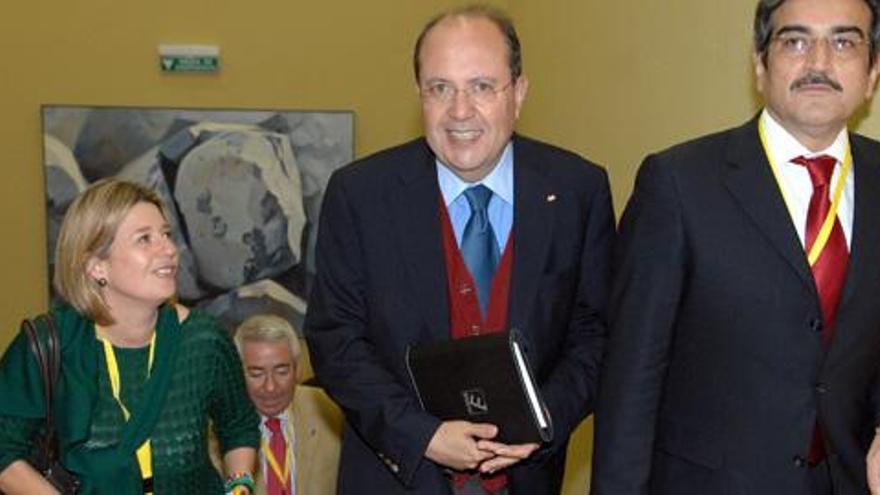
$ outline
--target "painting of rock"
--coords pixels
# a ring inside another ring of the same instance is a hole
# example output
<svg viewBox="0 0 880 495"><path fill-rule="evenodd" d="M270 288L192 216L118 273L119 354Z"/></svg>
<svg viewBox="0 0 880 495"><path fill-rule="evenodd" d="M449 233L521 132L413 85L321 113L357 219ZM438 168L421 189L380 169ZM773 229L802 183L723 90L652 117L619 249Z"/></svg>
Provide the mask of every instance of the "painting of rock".
<svg viewBox="0 0 880 495"><path fill-rule="evenodd" d="M114 175L146 185L164 199L179 250L178 299L215 315L230 329L254 312L271 312L288 318L300 332L307 296L314 273L314 248L321 201L330 173L353 159L354 117L350 111L324 111L210 110L67 106L44 106L42 110L50 279L58 230L67 207L76 195L97 179Z"/></svg>

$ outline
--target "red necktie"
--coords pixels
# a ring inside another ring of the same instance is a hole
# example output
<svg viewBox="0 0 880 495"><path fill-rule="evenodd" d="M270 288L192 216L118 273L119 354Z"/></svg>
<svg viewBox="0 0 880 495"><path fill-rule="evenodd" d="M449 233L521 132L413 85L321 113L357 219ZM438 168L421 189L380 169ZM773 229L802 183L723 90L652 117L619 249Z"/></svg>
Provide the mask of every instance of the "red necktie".
<svg viewBox="0 0 880 495"><path fill-rule="evenodd" d="M280 420L274 417L266 419L265 424L270 432L269 448L277 464L283 472L289 459L286 458L287 444L281 428ZM289 482L289 475L287 480L281 480L279 475L267 460L266 473L267 477L266 481L267 491L267 495L290 495Z"/></svg>
<svg viewBox="0 0 880 495"><path fill-rule="evenodd" d="M825 246L811 268L821 305L823 322L821 336L823 347L827 350L833 337L835 317L841 292L844 284L849 257L847 245L839 219L835 218L832 230ZM826 155L822 155L812 158L798 157L791 161L807 167L813 186L813 191L809 205L806 227L805 242L806 252L809 253L829 212L831 205L829 193L831 179L837 159ZM821 428L817 421L808 455L808 462L815 464L824 459L825 454ZM846 180L843 176L838 180Z"/></svg>

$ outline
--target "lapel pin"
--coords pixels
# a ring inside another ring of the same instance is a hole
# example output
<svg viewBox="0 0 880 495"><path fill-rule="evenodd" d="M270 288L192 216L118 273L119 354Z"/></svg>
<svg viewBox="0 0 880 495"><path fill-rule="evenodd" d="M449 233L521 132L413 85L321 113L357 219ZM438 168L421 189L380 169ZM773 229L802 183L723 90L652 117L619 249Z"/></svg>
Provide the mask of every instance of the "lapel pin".
<svg viewBox="0 0 880 495"><path fill-rule="evenodd" d="M546 201L549 202L547 203L556 201L557 197L555 194L550 194L546 196Z"/></svg>

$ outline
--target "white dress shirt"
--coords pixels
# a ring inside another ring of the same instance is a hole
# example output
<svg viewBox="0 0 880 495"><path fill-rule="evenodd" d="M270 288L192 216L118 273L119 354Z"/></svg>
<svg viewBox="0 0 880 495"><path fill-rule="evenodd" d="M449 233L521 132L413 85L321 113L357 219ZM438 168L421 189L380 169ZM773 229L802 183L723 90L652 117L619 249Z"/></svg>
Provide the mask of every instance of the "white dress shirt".
<svg viewBox="0 0 880 495"><path fill-rule="evenodd" d="M436 159L436 167L439 186L448 212L457 244L461 246L464 228L471 215L471 208L463 193L465 189L481 184L490 189L493 193L487 208L487 214L498 245L499 251L503 256L512 227L514 212L513 206L514 196L513 146L510 141L505 147L496 165L490 173L480 181L473 183L467 183L454 174L446 165Z"/></svg>
<svg viewBox="0 0 880 495"><path fill-rule="evenodd" d="M770 154L776 166L779 179L782 183L792 219L801 243L805 245L805 234L809 205L813 190L812 182L806 167L790 162L801 155L808 158L820 155L828 155L837 159L828 194L832 194L841 178L842 166L849 140L847 129L842 129L831 145L827 148L818 152L812 152L798 141L773 118L765 108L760 118L766 135ZM852 168L847 176L837 213L848 247L851 245L854 202L854 176Z"/></svg>
<svg viewBox="0 0 880 495"><path fill-rule="evenodd" d="M289 408L277 416L280 421L280 427L288 446L290 471L290 491L291 495L296 495L296 479L294 447L295 445L295 433L290 422ZM272 433L265 424L267 417L261 414L260 430L261 432L261 445L259 453L259 457L264 483L265 483L272 469L265 456L262 449L263 442L268 446L271 440ZM280 459L279 462L284 462Z"/></svg>

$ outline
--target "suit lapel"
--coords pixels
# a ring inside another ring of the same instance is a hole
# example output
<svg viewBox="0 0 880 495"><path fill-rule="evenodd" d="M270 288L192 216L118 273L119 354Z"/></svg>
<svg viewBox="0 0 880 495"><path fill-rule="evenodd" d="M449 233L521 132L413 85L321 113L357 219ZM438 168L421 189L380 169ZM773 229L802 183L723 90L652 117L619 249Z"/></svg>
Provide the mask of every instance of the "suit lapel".
<svg viewBox="0 0 880 495"><path fill-rule="evenodd" d="M727 157L729 166L726 181L727 188L754 224L767 240L788 264L810 292L816 294L813 278L800 241L771 169L759 137L756 118L745 125L733 131L730 139Z"/></svg>
<svg viewBox="0 0 880 495"><path fill-rule="evenodd" d="M312 465L309 461L311 457L306 454L310 452L314 453L318 447L314 442L314 437L310 434L309 426L306 422L307 414L298 406L304 402L295 398L288 410L289 416L287 437L294 439L294 465L295 469L294 480L297 495L306 493L305 480L311 479L312 476L310 472ZM302 390L297 390L297 393L302 393Z"/></svg>
<svg viewBox="0 0 880 495"><path fill-rule="evenodd" d="M555 206L560 202L547 199L560 192L551 187L542 168L549 165L539 163L527 149L528 143L514 136L514 191L513 264L508 309L508 323L510 328L516 328L528 334L529 330L526 326L539 286L538 281L545 265L544 261L551 241L555 215Z"/></svg>
<svg viewBox="0 0 880 495"><path fill-rule="evenodd" d="M423 316L432 337L438 340L449 336L448 300L445 271L445 263L439 219L440 192L437 181L434 157L424 141L418 141L418 152L413 153L413 163L405 164L401 169L399 186L392 188L389 209L395 228L398 245L411 280L409 293L415 295L412 300Z"/></svg>
<svg viewBox="0 0 880 495"><path fill-rule="evenodd" d="M263 451L263 443L268 441L261 432L260 443L257 454L258 459L254 474L254 480L256 488L254 495L266 495L267 490L266 485L266 480L264 476L265 455ZM261 425L265 419L261 414Z"/></svg>
<svg viewBox="0 0 880 495"><path fill-rule="evenodd" d="M863 288L865 277L876 277L876 270L871 267L876 266L873 262L872 252L880 243L880 231L877 227L880 222L880 209L876 200L877 196L880 192L880 169L878 169L876 159L872 159L870 152L859 145L865 145L850 133L850 141L853 158L854 202L852 237L850 244L850 256L846 277L837 312L838 318L835 324L835 333L825 362L836 362L847 357L847 353L859 346L858 339L863 338L863 334L852 333L853 328L841 325L840 315L844 313L847 305L851 302L858 303L862 301L855 297L864 293Z"/></svg>
<svg viewBox="0 0 880 495"><path fill-rule="evenodd" d="M853 156L854 200L855 204L853 220L852 237L850 244L850 258L847 271L847 276L841 298L840 305L841 309L856 293L862 277L866 275L866 269L871 262L873 252L880 243L880 211L876 199L880 191L880 170L865 149L859 146L860 142L851 135L850 141Z"/></svg>

